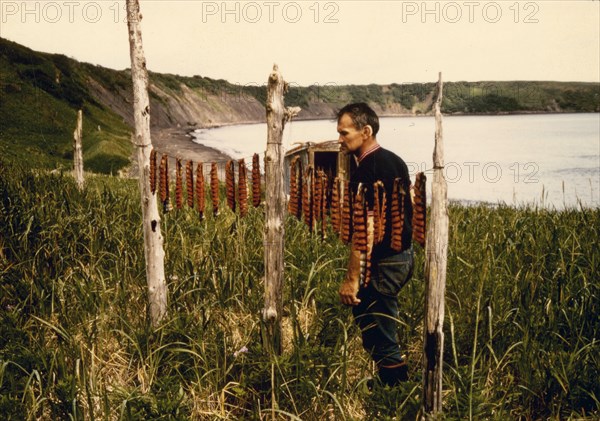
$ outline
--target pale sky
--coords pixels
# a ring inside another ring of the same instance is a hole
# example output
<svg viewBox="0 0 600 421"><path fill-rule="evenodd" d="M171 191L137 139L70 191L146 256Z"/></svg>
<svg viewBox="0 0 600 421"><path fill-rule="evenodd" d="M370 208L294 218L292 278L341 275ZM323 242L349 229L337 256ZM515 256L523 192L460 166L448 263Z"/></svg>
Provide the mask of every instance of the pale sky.
<svg viewBox="0 0 600 421"><path fill-rule="evenodd" d="M339 1L257 1L141 0L143 42L149 70L190 76L200 75L241 84L264 85L275 62L287 81L299 85L435 82L440 70L445 81L517 80L600 81L600 2L591 0L571 1ZM130 66L124 0L69 1L18 1L0 0L0 36L40 51L64 54L75 59L121 70Z"/></svg>

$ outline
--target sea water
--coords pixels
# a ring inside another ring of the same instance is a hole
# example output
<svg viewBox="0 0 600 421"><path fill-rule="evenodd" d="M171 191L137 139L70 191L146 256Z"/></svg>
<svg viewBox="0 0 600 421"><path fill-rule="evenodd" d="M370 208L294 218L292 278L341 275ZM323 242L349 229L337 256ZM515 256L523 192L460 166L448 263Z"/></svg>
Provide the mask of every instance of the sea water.
<svg viewBox="0 0 600 421"><path fill-rule="evenodd" d="M600 207L600 113L486 116L447 116L443 117L444 174L448 184L448 198L455 201L501 203L514 206L535 205L551 208L578 207ZM380 130L377 137L380 144L401 156L406 162L412 177L419 171L424 171L430 183L433 172L432 154L434 146L435 118L422 117L385 117L380 119ZM194 135L197 143L220 150L236 159L244 158L249 162L254 152L262 155L266 147L267 124L249 124L197 130ZM309 121L296 121L286 124L283 137L284 152L300 143L337 139L336 120L313 120Z"/></svg>

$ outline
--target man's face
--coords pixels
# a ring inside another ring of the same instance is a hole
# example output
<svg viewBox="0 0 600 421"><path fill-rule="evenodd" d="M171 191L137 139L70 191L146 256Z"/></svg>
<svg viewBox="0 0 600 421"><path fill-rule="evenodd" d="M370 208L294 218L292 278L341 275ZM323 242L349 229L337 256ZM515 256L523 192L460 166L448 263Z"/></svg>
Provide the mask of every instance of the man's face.
<svg viewBox="0 0 600 421"><path fill-rule="evenodd" d="M368 137L368 131L364 128L360 130L356 128L349 114L343 114L341 118L338 120L337 131L339 135L338 143L341 143L341 151L345 153L351 153L356 154Z"/></svg>

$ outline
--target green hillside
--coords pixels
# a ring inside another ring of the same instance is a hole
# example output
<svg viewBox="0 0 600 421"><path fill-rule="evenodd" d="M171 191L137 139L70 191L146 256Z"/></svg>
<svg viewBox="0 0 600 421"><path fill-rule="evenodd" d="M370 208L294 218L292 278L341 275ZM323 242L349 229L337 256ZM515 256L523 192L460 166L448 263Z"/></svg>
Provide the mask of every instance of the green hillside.
<svg viewBox="0 0 600 421"><path fill-rule="evenodd" d="M596 83L572 82L531 82L516 81L512 82L466 82L446 83L444 89L444 100L442 106L443 113L451 114L456 113L475 114L529 112L600 112L600 85Z"/></svg>
<svg viewBox="0 0 600 421"><path fill-rule="evenodd" d="M87 83L90 66L81 64L64 56L37 53L11 42L0 40L0 91L2 95L0 102L0 146L2 155L36 166L51 167L69 166L72 155L73 132L75 127L77 109L83 109L84 151L84 163L86 170L104 173L116 172L128 164L131 148L129 139L130 129L119 115L90 95Z"/></svg>

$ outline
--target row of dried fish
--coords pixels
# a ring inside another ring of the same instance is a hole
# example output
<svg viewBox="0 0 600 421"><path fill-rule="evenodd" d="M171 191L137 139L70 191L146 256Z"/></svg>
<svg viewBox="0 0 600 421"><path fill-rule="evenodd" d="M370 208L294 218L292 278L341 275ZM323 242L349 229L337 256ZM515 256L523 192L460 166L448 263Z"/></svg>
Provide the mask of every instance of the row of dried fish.
<svg viewBox="0 0 600 421"><path fill-rule="evenodd" d="M326 217L328 209L329 193L329 183L327 175L321 170L315 171L312 166L307 167L305 171L303 171L301 162L297 156L291 161L290 184L290 198L288 204L288 212L306 223L312 233L320 226L320 232L323 237L327 230L326 225L327 221Z"/></svg>
<svg viewBox="0 0 600 421"><path fill-rule="evenodd" d="M235 177L235 160L227 161L225 168L226 180L225 178L227 205L234 212L238 209L241 216L245 216L248 211L248 189L247 170L244 158L237 161L237 184ZM194 173L194 161L187 161L185 167L185 188L187 195L186 205L191 208L196 207L201 219L205 215L206 186L205 188L204 165L201 161L197 163ZM158 190L165 213L172 209L170 194L169 167L169 158L168 154L162 154L157 168L158 153L153 149L150 159L150 187L153 194ZM254 207L259 207L261 200L261 184L259 156L254 153L252 165L252 203ZM175 179L175 207L179 209L183 208L184 198L183 164L181 158L176 158ZM213 210L215 217L219 212L219 180L217 163L213 162L210 166L210 194Z"/></svg>
<svg viewBox="0 0 600 421"><path fill-rule="evenodd" d="M343 243L349 243L356 233L357 228L363 229L366 223L361 222L362 214L366 215L366 210L361 211L361 206L366 206L356 201L365 202L366 185L359 186L356 195L351 194L350 182L341 182L337 176L330 185L325 173L310 166L303 170L300 158L296 157L290 162L290 195L288 205L288 212L306 223L312 233L318 229L324 238L326 231L327 214L329 213L333 231L339 234ZM382 181L378 181L372 186L373 198L373 244L381 244L386 236L386 227L392 227L389 235L391 248L397 251L402 251L402 235L404 228L404 208L407 192L403 187L400 179L396 179L393 184L391 197L387 197L386 189ZM413 240L423 247L425 246L426 218L426 176L418 172L413 190L414 200L412 223L413 227ZM388 224L388 216L391 220Z"/></svg>

